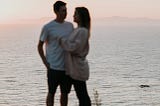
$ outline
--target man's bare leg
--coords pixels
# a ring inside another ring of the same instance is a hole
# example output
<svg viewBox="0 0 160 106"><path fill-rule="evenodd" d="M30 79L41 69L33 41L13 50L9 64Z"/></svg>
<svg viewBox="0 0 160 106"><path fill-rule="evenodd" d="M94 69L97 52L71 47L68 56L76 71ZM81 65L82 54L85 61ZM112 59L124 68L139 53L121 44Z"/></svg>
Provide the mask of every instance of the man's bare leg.
<svg viewBox="0 0 160 106"><path fill-rule="evenodd" d="M54 104L54 95L50 93L48 93L46 101L46 106L53 106Z"/></svg>
<svg viewBox="0 0 160 106"><path fill-rule="evenodd" d="M62 93L61 96L60 100L61 106L67 106L68 102L68 94L66 93Z"/></svg>

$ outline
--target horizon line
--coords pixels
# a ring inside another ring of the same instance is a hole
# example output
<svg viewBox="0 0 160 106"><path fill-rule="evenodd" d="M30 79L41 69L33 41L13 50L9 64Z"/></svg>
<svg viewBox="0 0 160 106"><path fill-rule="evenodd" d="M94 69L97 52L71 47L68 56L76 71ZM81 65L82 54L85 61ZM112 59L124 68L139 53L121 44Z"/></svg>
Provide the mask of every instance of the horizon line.
<svg viewBox="0 0 160 106"><path fill-rule="evenodd" d="M9 24L7 25L12 24L38 24L39 22L39 24L50 21L54 19L54 17L42 17L38 18L24 18L26 19L22 18L20 19L10 20L8 23L8 21L0 23L0 25L4 25ZM160 18L156 18L144 17L134 17L120 16L110 16L106 17L107 16L103 17L95 17L97 18L93 17L92 20L98 20L96 21L101 20L110 19L117 20L115 19L128 20L146 20L150 21L148 20L153 21L160 21ZM71 18L66 18L66 20L71 20Z"/></svg>

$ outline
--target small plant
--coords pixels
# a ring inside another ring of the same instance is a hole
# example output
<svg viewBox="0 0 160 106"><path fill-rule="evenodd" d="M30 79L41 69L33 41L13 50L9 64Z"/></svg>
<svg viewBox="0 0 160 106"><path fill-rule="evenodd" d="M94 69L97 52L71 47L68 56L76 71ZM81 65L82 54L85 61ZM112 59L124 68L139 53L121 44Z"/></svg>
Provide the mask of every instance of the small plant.
<svg viewBox="0 0 160 106"><path fill-rule="evenodd" d="M95 89L93 89L94 93L93 92L94 96L94 103L92 103L96 106L101 106L101 99L99 98L99 94L97 90Z"/></svg>

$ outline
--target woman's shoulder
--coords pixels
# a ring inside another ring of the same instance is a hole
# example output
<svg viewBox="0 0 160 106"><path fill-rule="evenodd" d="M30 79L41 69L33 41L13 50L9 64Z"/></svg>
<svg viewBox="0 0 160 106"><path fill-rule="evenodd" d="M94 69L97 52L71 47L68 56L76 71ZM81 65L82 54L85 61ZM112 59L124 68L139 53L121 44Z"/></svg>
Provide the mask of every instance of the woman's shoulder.
<svg viewBox="0 0 160 106"><path fill-rule="evenodd" d="M75 29L76 32L87 33L88 33L88 29L84 27L79 27Z"/></svg>
<svg viewBox="0 0 160 106"><path fill-rule="evenodd" d="M88 31L88 29L84 27L78 27L77 30L82 31Z"/></svg>

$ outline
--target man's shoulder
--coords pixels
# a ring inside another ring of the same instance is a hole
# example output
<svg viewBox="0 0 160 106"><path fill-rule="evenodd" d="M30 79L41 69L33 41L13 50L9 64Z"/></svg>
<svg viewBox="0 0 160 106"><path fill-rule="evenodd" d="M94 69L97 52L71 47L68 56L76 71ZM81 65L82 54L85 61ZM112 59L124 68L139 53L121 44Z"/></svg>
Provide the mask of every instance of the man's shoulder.
<svg viewBox="0 0 160 106"><path fill-rule="evenodd" d="M65 21L65 23L72 24L70 21Z"/></svg>
<svg viewBox="0 0 160 106"><path fill-rule="evenodd" d="M72 23L68 21L66 21L65 20L64 25L67 29L69 29L73 30L74 28Z"/></svg>
<svg viewBox="0 0 160 106"><path fill-rule="evenodd" d="M46 30L50 27L53 27L55 25L55 21L53 20L50 21L43 25L43 29L47 29Z"/></svg>
<svg viewBox="0 0 160 106"><path fill-rule="evenodd" d="M54 20L50 21L48 23L44 24L43 29L46 30L52 27L52 28L58 26L59 25L61 24L59 24ZM60 25L65 26L68 28L72 28L73 30L73 24L71 22L67 21L66 21L62 24Z"/></svg>
<svg viewBox="0 0 160 106"><path fill-rule="evenodd" d="M67 21L65 21L65 24L72 25L73 25L71 22Z"/></svg>
<svg viewBox="0 0 160 106"><path fill-rule="evenodd" d="M55 20L52 20L48 22L43 26L47 27L55 24Z"/></svg>

